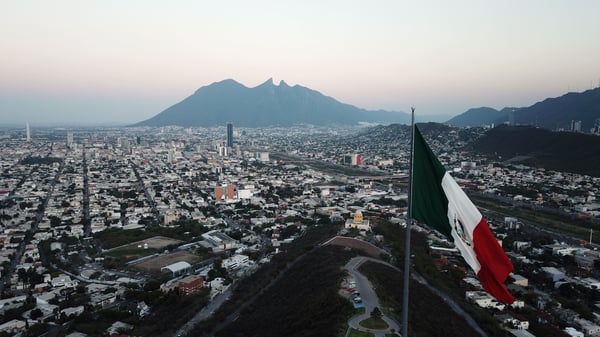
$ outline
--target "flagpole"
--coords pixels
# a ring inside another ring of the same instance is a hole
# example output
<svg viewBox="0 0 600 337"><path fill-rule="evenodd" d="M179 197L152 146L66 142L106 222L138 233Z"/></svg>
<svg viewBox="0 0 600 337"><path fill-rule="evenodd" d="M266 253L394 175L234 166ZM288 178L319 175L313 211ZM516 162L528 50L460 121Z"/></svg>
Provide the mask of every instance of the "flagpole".
<svg viewBox="0 0 600 337"><path fill-rule="evenodd" d="M415 131L415 127L414 116L415 108L411 106L411 136L410 147L409 170L409 182L408 205L408 211L406 224L405 243L404 275L403 292L402 323L402 337L408 337L408 318L409 288L410 274L411 256L410 249L412 216L413 174L414 139Z"/></svg>

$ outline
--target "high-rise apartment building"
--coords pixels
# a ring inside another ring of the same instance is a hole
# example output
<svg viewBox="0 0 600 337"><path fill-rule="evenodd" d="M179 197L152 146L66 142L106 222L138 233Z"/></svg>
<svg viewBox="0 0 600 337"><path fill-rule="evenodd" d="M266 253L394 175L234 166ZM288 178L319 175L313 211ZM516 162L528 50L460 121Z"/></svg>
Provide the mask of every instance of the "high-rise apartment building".
<svg viewBox="0 0 600 337"><path fill-rule="evenodd" d="M233 148L233 126L231 122L228 122L227 125L227 147L232 148Z"/></svg>
<svg viewBox="0 0 600 337"><path fill-rule="evenodd" d="M68 132L67 135L67 147L71 148L73 146L74 140L73 132Z"/></svg>

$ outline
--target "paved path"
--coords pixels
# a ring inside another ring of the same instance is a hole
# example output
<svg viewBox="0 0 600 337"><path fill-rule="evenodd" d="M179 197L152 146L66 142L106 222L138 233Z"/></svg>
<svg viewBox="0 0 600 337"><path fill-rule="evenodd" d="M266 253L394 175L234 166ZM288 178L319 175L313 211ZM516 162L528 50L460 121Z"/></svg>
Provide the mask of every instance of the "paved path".
<svg viewBox="0 0 600 337"><path fill-rule="evenodd" d="M379 263L383 264L398 271L403 272L399 268L381 260L365 257L355 257L348 262L345 267L355 279L357 284L357 288L361 294L366 310L364 314L352 317L348 322L349 326L358 330L374 333L376 337L385 337L385 333L390 333L392 328L399 333L401 325L387 317L382 317L390 327L388 330L378 331L366 329L360 326L359 322L369 317L371 311L376 306L381 309L376 295L368 295L369 291L374 294L373 287L366 277L356 270L363 263L367 261ZM463 310L461 306L457 303L447 294L428 283L426 279L416 272L411 271L411 278L420 283L426 287L435 294L444 300L453 311L465 319L466 323L482 336L488 336L470 315L470 314ZM364 297L363 292L367 296L374 296L375 303L372 297ZM372 301L368 306L367 301Z"/></svg>
<svg viewBox="0 0 600 337"><path fill-rule="evenodd" d="M225 291L220 294L216 295L214 299L210 303L204 307L191 319L180 328L176 332L174 336L178 337L183 336L187 336L194 326L200 322L209 318L213 315L215 311L219 309L222 304L231 296L232 291L230 285Z"/></svg>
<svg viewBox="0 0 600 337"><path fill-rule="evenodd" d="M381 305L370 281L362 274L357 270L360 265L369 259L365 257L355 257L348 262L345 267L356 282L356 289L359 293L365 307L365 312L359 315L354 316L348 321L348 325L352 328L358 330L372 333L377 337L383 337L387 334L400 331L400 324L391 318L387 316L382 312L382 319L387 323L389 327L383 330L377 330L364 328L358 323L370 317L372 310L376 307L381 310Z"/></svg>

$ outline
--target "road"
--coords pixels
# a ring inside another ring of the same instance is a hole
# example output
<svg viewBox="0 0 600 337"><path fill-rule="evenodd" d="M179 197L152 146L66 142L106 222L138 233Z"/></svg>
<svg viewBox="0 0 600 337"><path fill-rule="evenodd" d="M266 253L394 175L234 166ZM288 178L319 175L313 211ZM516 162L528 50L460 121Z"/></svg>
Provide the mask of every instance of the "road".
<svg viewBox="0 0 600 337"><path fill-rule="evenodd" d="M358 267L363 263L369 259L365 257L354 257L345 266L345 267L356 282L356 289L359 293L365 307L365 312L359 315L354 316L348 321L348 325L352 328L358 330L372 333L377 337L385 337L387 334L400 331L400 324L391 318L387 316L382 312L382 319L387 323L389 327L388 329L380 330L367 329L361 326L360 322L370 317L371 312L377 307L381 310L381 305L373 287L369 280L362 274L358 271Z"/></svg>
<svg viewBox="0 0 600 337"><path fill-rule="evenodd" d="M82 155L83 177L84 181L83 182L83 209L84 219L83 224L84 222L84 237L91 237L91 224L89 208L89 182L87 161L86 156L85 147L84 145Z"/></svg>
<svg viewBox="0 0 600 337"><path fill-rule="evenodd" d="M383 264L400 272L404 271L384 261L365 257L357 257L350 260L345 267L357 282L357 288L360 292L367 311L363 315L352 317L348 324L353 328L359 324L356 323L368 317L371 311L375 307L373 303L379 306L379 302L373 302L373 296L377 299L376 295L369 294L369 291L375 293L370 283L362 274L355 270L362 264L367 261L379 263ZM412 271L411 278L423 285L443 300L454 312L463 317L469 326L482 336L488 336L470 315L457 303L447 294L429 284L426 279L416 272ZM375 334L376 337L385 337L385 332L378 333L372 330L370 332ZM393 327L396 331L400 331L399 324L392 320L391 322L397 324ZM384 318L385 322L392 328L390 322ZM361 327L356 329L365 331L367 330ZM354 270L357 274L353 273Z"/></svg>
<svg viewBox="0 0 600 337"><path fill-rule="evenodd" d="M61 174L64 167L64 159L60 164L60 165L49 187L48 192L44 198L40 201L40 205L34 221L32 222L30 230L27 232L25 240L21 241L18 249L13 255L9 266L0 279L0 295L4 292L7 283L10 282L10 277L15 271L17 265L20 261L24 253L26 244L30 242L32 237L37 231L39 224L43 218L45 210L54 190L54 188ZM31 170L28 177L37 169L37 166ZM26 180L24 179L19 184Z"/></svg>
<svg viewBox="0 0 600 337"><path fill-rule="evenodd" d="M175 337L182 336L186 336L192 330L194 326L200 322L209 318L217 311L224 302L228 300L231 295L231 287L230 287L222 293L217 295L209 304L204 307L190 320L175 333Z"/></svg>

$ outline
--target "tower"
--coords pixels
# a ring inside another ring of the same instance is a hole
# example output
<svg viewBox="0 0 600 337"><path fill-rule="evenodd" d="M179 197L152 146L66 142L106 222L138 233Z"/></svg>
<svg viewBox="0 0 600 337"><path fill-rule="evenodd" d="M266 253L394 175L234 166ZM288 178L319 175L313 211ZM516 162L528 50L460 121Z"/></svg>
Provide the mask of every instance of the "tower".
<svg viewBox="0 0 600 337"><path fill-rule="evenodd" d="M71 148L73 145L74 141L74 137L72 132L68 132L67 135L67 147Z"/></svg>
<svg viewBox="0 0 600 337"><path fill-rule="evenodd" d="M30 125L28 121L26 124L26 141L29 143L31 140L31 138Z"/></svg>
<svg viewBox="0 0 600 337"><path fill-rule="evenodd" d="M232 148L233 146L233 126L231 122L228 122L227 125L227 144L226 142L227 147Z"/></svg>

